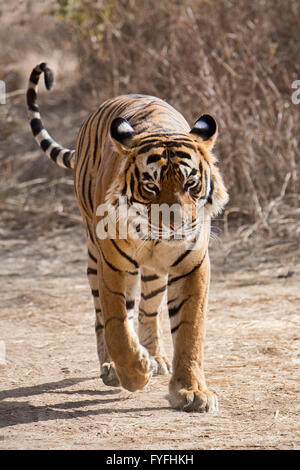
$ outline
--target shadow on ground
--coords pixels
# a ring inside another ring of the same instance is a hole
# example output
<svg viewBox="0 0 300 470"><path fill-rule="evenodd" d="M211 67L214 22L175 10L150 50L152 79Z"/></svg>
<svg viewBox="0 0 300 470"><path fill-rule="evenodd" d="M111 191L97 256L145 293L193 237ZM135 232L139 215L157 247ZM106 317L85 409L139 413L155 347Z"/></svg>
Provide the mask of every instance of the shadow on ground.
<svg viewBox="0 0 300 470"><path fill-rule="evenodd" d="M62 420L107 414L108 415L115 412L117 407L111 408L104 406L111 403L120 403L120 397L112 398L106 397L113 395L119 395L121 389L93 390L86 389L76 390L60 390L62 389L73 386L79 383L95 379L97 377L84 377L80 378L71 378L58 381L41 384L36 386L22 387L9 390L0 391L0 428L4 428L20 424L62 419ZM15 398L29 397L43 394L82 395L99 396L107 396L103 399L95 399L76 401L66 401L61 403L38 406L33 405L28 401L12 401L8 399ZM169 407L149 408L142 407L138 408L118 409L118 413L145 412L156 410L169 410ZM91 406L97 406L97 409L85 409Z"/></svg>

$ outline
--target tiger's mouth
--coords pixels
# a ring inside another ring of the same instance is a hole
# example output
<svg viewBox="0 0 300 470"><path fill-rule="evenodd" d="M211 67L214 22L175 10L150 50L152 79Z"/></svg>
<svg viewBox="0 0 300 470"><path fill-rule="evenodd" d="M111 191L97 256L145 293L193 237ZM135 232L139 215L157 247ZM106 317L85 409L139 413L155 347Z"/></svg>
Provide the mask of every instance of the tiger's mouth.
<svg viewBox="0 0 300 470"><path fill-rule="evenodd" d="M172 241L189 240L193 239L203 224L203 215L189 205L175 204L171 205L165 204L160 205L156 204L150 204L132 203L126 199L120 199L111 204L98 207L97 214L102 218L97 225L99 229L100 238L115 238L137 240L155 240Z"/></svg>
<svg viewBox="0 0 300 470"><path fill-rule="evenodd" d="M175 224L170 222L168 225L164 224L158 225L153 224L150 218L144 218L144 220L137 223L134 220L129 222L129 228L128 232L131 238L135 238L137 237L143 240L180 241L192 240L200 230L201 224L200 222L195 220L192 224L187 223L184 221Z"/></svg>
<svg viewBox="0 0 300 470"><path fill-rule="evenodd" d="M202 216L196 212L193 213L190 205L184 206L180 204L175 204L171 205L164 204L160 206L157 204L144 205L135 203L128 205L128 228L129 238L148 240L160 240L169 241L192 240L200 229L202 224Z"/></svg>

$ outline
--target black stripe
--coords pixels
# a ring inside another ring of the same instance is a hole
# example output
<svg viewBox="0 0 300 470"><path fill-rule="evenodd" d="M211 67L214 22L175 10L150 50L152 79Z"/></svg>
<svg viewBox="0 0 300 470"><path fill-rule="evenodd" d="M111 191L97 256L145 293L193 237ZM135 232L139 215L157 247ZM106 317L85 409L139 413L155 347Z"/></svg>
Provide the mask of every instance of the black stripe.
<svg viewBox="0 0 300 470"><path fill-rule="evenodd" d="M193 141L190 139L189 139L185 136L181 137L174 137L173 141L180 143L184 146L185 144L192 145L193 145Z"/></svg>
<svg viewBox="0 0 300 470"><path fill-rule="evenodd" d="M110 100L105 103L101 104L96 113L98 115L99 119L101 119L105 112L110 108L112 108L115 103L114 100L112 103ZM109 111L111 111L110 109Z"/></svg>
<svg viewBox="0 0 300 470"><path fill-rule="evenodd" d="M127 190L127 174L131 165L130 163L126 168L124 174L124 178L125 182L124 187L122 190L122 195L124 195L125 197Z"/></svg>
<svg viewBox="0 0 300 470"><path fill-rule="evenodd" d="M200 177L202 180L203 170L203 166L201 161L199 163L199 167Z"/></svg>
<svg viewBox="0 0 300 470"><path fill-rule="evenodd" d="M135 167L135 171L134 169L135 175L138 181L140 178L140 173L138 167Z"/></svg>
<svg viewBox="0 0 300 470"><path fill-rule="evenodd" d="M123 271L122 271L117 268L108 261L105 257L102 251L101 252L101 253L106 264L114 271L120 273L125 272ZM137 275L140 273L137 271L132 272L130 271L126 271L125 270L126 274L133 275Z"/></svg>
<svg viewBox="0 0 300 470"><path fill-rule="evenodd" d="M97 275L97 269L95 269L88 267L87 270L87 275Z"/></svg>
<svg viewBox="0 0 300 470"><path fill-rule="evenodd" d="M114 271L119 273L122 272L122 271L117 268L108 261L105 257L101 249L101 253L105 262L108 266L108 267Z"/></svg>
<svg viewBox="0 0 300 470"><path fill-rule="evenodd" d="M127 183L125 179L125 183L123 188L121 192L121 195L124 196L126 195L127 189Z"/></svg>
<svg viewBox="0 0 300 470"><path fill-rule="evenodd" d="M103 279L103 283L106 289L109 290L110 293L124 298L125 301L126 298L125 296L124 293L116 291L114 291L111 289L110 288Z"/></svg>
<svg viewBox="0 0 300 470"><path fill-rule="evenodd" d="M130 120L136 115L138 111L142 110L145 106L144 103L143 103L136 106L132 107L128 110L128 114L127 112L123 117L130 123Z"/></svg>
<svg viewBox="0 0 300 470"><path fill-rule="evenodd" d="M38 111L38 106L36 105L37 95L35 90L30 88L30 89L27 90L26 99L27 97L27 105L30 110L34 111Z"/></svg>
<svg viewBox="0 0 300 470"><path fill-rule="evenodd" d="M206 170L204 173L205 187L205 194L207 192L208 180Z"/></svg>
<svg viewBox="0 0 300 470"><path fill-rule="evenodd" d="M93 113L89 118L87 126L89 126L88 131L88 137L87 135L88 140L85 152L83 157L80 161L81 166L78 173L78 179L79 185L81 182L81 186L82 204L86 212L88 212L87 207L85 195L85 191L86 177L89 160L87 157L88 157L90 149L91 141L91 132L92 126L97 117L97 113ZM84 136L86 139L86 128L84 132ZM84 142L84 138L83 140L82 144Z"/></svg>
<svg viewBox="0 0 300 470"><path fill-rule="evenodd" d="M177 296L176 298L168 300L167 304L169 305L169 304L178 300Z"/></svg>
<svg viewBox="0 0 300 470"><path fill-rule="evenodd" d="M154 113L156 111L153 109L149 110L151 111L147 110L148 106L147 106L144 115L143 112L140 116L139 114L139 118L140 120L144 120L146 119Z"/></svg>
<svg viewBox="0 0 300 470"><path fill-rule="evenodd" d="M178 306L171 308L169 308L169 316L170 318L174 316L179 312L181 308L186 302L189 298L189 297L185 298Z"/></svg>
<svg viewBox="0 0 300 470"><path fill-rule="evenodd" d="M88 189L88 198L91 210L93 213L93 204L91 191L92 181L90 178Z"/></svg>
<svg viewBox="0 0 300 470"><path fill-rule="evenodd" d="M144 204L146 205L148 201L147 198L145 198L143 194L143 190L145 190L144 186L142 182L138 182L137 193L138 191L139 196L143 199L144 199L143 205Z"/></svg>
<svg viewBox="0 0 300 470"><path fill-rule="evenodd" d="M148 144L155 144L162 143L162 142L159 138L155 137L153 139L153 137L151 138L147 138L145 139L141 142L140 142L139 146L143 145L144 146Z"/></svg>
<svg viewBox="0 0 300 470"><path fill-rule="evenodd" d="M164 292L166 288L166 286L164 286L162 287L157 289L153 291L148 294L144 295L146 294L141 293L141 297L145 300L149 300L149 299L154 297L160 293Z"/></svg>
<svg viewBox="0 0 300 470"><path fill-rule="evenodd" d="M28 109L29 110L33 112L38 112L39 114L39 110L38 105L33 104L29 104L27 105Z"/></svg>
<svg viewBox="0 0 300 470"><path fill-rule="evenodd" d="M135 182L133 174L131 174L130 179L130 189L133 196L134 191L135 183Z"/></svg>
<svg viewBox="0 0 300 470"><path fill-rule="evenodd" d="M164 174L167 170L168 168L168 165L163 165L161 168L160 176L162 179Z"/></svg>
<svg viewBox="0 0 300 470"><path fill-rule="evenodd" d="M139 204L146 205L147 199L144 199L144 201L141 201L137 199L133 196L131 196L130 199L130 203L132 204L134 202ZM141 197L143 197L143 196L140 192L138 188L138 192Z"/></svg>
<svg viewBox="0 0 300 470"><path fill-rule="evenodd" d="M42 72L35 70L37 69L33 69L30 75L29 81L33 83L35 85L37 85L38 84L41 73Z"/></svg>
<svg viewBox="0 0 300 470"><path fill-rule="evenodd" d="M163 155L158 154L154 154L150 156L147 159L147 160L146 164L148 165L152 163L154 163L162 159L163 157L164 159Z"/></svg>
<svg viewBox="0 0 300 470"><path fill-rule="evenodd" d="M190 165L183 161L182 162L181 160L180 165L185 166L191 169Z"/></svg>
<svg viewBox="0 0 300 470"><path fill-rule="evenodd" d="M99 115L96 128L96 132L94 145L93 158L93 165L95 165L96 159L96 153L99 148L98 145L98 137L99 127L101 120Z"/></svg>
<svg viewBox="0 0 300 470"><path fill-rule="evenodd" d="M176 157L180 158L187 159L191 160L191 158L190 154L187 153L182 151L178 151L174 152L171 156L172 157Z"/></svg>
<svg viewBox="0 0 300 470"><path fill-rule="evenodd" d="M55 147L51 150L50 155L51 159L56 163L57 158L62 149L61 147Z"/></svg>
<svg viewBox="0 0 300 470"><path fill-rule="evenodd" d="M201 267L202 264L206 256L207 252L206 251L200 263L196 264L192 270L187 273L183 274L184 275L179 276L169 279L168 284L169 285L173 284L175 282L184 278L188 276L194 272Z"/></svg>
<svg viewBox="0 0 300 470"><path fill-rule="evenodd" d="M86 177L88 168L88 164L89 162L87 157L84 163L83 162L84 169L83 176L82 174L81 188L81 192L82 202L86 213L87 212L88 212L85 190L86 182Z"/></svg>
<svg viewBox="0 0 300 470"><path fill-rule="evenodd" d="M96 333L98 330L104 329L104 326L100 324L98 324L95 329Z"/></svg>
<svg viewBox="0 0 300 470"><path fill-rule="evenodd" d="M177 265L190 253L191 249L189 248L182 254L181 254L171 266L172 267L176 266Z"/></svg>
<svg viewBox="0 0 300 470"><path fill-rule="evenodd" d="M93 290L95 289L91 289L92 295L95 297L99 297L99 290L97 289Z"/></svg>
<svg viewBox="0 0 300 470"><path fill-rule="evenodd" d="M174 137L175 139L178 138L186 138L186 134L178 132L178 131L164 130L163 132L155 132L151 134L147 135L147 137L139 144L141 145L149 139L157 139L162 137L163 138L167 138Z"/></svg>
<svg viewBox="0 0 300 470"><path fill-rule="evenodd" d="M172 328L171 330L171 334L175 333L179 328L182 324L183 323L179 323L177 326Z"/></svg>
<svg viewBox="0 0 300 470"><path fill-rule="evenodd" d="M101 313L102 311L102 310L98 308L99 309L95 309L95 313Z"/></svg>
<svg viewBox="0 0 300 470"><path fill-rule="evenodd" d="M97 259L93 256L89 250L88 251L88 255L92 260L93 261L97 264Z"/></svg>
<svg viewBox="0 0 300 470"><path fill-rule="evenodd" d="M137 268L139 267L138 263L123 251L120 249L113 239L110 239L111 242L119 253L125 258L132 264Z"/></svg>
<svg viewBox="0 0 300 470"><path fill-rule="evenodd" d="M133 309L135 304L135 301L133 300L126 300L126 309L129 310Z"/></svg>
<svg viewBox="0 0 300 470"><path fill-rule="evenodd" d="M211 183L210 192L207 198L207 203L212 204L212 196L214 189L214 183L212 179L211 178Z"/></svg>
<svg viewBox="0 0 300 470"><path fill-rule="evenodd" d="M47 149L51 146L52 140L47 139L43 139L40 143L40 146L45 153Z"/></svg>
<svg viewBox="0 0 300 470"><path fill-rule="evenodd" d="M35 136L41 132L44 128L41 119L35 118L33 118L30 122L31 127L33 135Z"/></svg>
<svg viewBox="0 0 300 470"><path fill-rule="evenodd" d="M158 315L158 312L150 313L148 313L141 308L139 309L142 314L147 317L154 317Z"/></svg>
<svg viewBox="0 0 300 470"><path fill-rule="evenodd" d="M160 142L156 144L151 144L145 145L138 150L137 155L139 155L143 153L145 153L151 150L152 149L156 148L163 147L163 143L161 142Z"/></svg>
<svg viewBox="0 0 300 470"><path fill-rule="evenodd" d="M152 176L147 172L143 172L142 176L143 176L144 179L149 180L153 180Z"/></svg>
<svg viewBox="0 0 300 470"><path fill-rule="evenodd" d="M141 280L144 282L148 282L153 281L159 279L159 276L158 276L154 274L154 275L145 276L141 276Z"/></svg>
<svg viewBox="0 0 300 470"><path fill-rule="evenodd" d="M191 144L187 144L187 143L182 144L179 142L172 142L172 141L167 144L168 147L179 148L183 147L190 148L194 150L195 150L195 146Z"/></svg>
<svg viewBox="0 0 300 470"><path fill-rule="evenodd" d="M195 238L192 243L186 251L179 256L171 266L172 267L173 267L179 264L193 249L198 240L199 235L200 233L200 229L199 231L196 235Z"/></svg>
<svg viewBox="0 0 300 470"><path fill-rule="evenodd" d="M63 158L63 163L66 168L71 168L70 164L70 160L69 158L71 154L71 151L68 151L64 153Z"/></svg>

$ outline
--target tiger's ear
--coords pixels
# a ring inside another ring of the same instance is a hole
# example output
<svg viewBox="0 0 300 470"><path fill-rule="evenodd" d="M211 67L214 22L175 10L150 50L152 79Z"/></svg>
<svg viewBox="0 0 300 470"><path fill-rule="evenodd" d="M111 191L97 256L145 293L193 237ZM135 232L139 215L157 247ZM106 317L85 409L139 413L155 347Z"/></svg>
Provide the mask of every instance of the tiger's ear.
<svg viewBox="0 0 300 470"><path fill-rule="evenodd" d="M125 150L130 146L130 142L133 137L135 133L134 129L126 119L119 117L113 120L111 124L110 130L110 134L113 141L118 149Z"/></svg>
<svg viewBox="0 0 300 470"><path fill-rule="evenodd" d="M191 133L201 138L201 139L209 149L212 149L217 136L218 130L217 124L214 118L210 115L204 114L196 121L193 127L190 132Z"/></svg>

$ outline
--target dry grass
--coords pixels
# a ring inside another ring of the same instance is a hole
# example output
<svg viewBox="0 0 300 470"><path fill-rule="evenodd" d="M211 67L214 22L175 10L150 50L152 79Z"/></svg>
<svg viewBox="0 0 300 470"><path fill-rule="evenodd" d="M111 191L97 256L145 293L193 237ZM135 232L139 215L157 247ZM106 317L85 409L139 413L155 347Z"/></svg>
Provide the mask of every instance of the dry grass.
<svg viewBox="0 0 300 470"><path fill-rule="evenodd" d="M205 110L216 116L220 127L220 137L217 151L231 198L230 208L226 215L228 221L238 214L256 223L255 229L261 228L267 232L276 231L284 236L288 228L293 231L299 224L299 213L296 209L299 204L299 156L297 130L299 125L299 110L291 101L291 83L298 78L299 50L297 46L300 16L300 6L297 0L252 1L236 0L224 0L216 2L188 0L175 2L151 0L141 6L140 2L120 0L113 5L107 0L101 2L102 8L89 1L80 1L80 7L69 8L64 18L81 40L78 48L81 65L83 90L91 90L100 101L112 95L137 91L162 97L179 109L191 123ZM288 215L289 227L281 225L283 214Z"/></svg>
<svg viewBox="0 0 300 470"><path fill-rule="evenodd" d="M238 222L245 238L255 234L287 236L292 233L299 236L299 153L298 146L299 108L291 102L291 84L297 78L300 59L298 44L298 26L300 19L300 6L297 0L252 1L236 0L222 0L217 2L188 0L177 2L150 0L142 5L134 0L121 0L113 4L108 0L96 3L89 0L72 2L63 15L59 13L59 1L34 2L28 1L1 6L3 28L0 34L5 44L0 53L0 59L3 65L0 79L7 81L8 107L1 107L0 136L2 143L0 158L4 166L5 186L9 183L15 187L14 173L17 167L19 175L24 165L24 175L20 180L35 179L36 172L29 173L27 163L21 154L16 166L16 147L13 143L25 145L25 153L35 148L28 131L21 93L25 87L29 71L39 60L47 60L57 73L58 83L53 93L41 98L46 123L55 138L64 144L74 146L77 130L84 116L95 107L95 103L121 93L139 92L160 96L180 110L191 124L202 112L210 112L216 116L221 131L216 149L230 196L230 202L225 213L224 226L227 231ZM59 178L58 171L44 162L39 164L41 171L46 169L47 177ZM21 134L13 132L21 128Z"/></svg>

